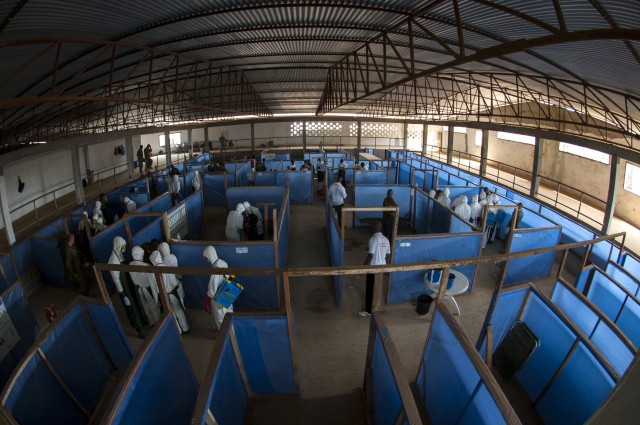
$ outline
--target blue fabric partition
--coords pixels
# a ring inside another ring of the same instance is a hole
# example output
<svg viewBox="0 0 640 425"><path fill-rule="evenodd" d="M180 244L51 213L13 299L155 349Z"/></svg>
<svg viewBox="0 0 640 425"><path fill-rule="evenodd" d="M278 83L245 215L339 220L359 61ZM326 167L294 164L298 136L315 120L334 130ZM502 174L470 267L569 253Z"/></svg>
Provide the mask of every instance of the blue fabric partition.
<svg viewBox="0 0 640 425"><path fill-rule="evenodd" d="M433 199L428 206L428 233L449 233L451 226L451 216L452 218L451 210Z"/></svg>
<svg viewBox="0 0 640 425"><path fill-rule="evenodd" d="M19 278L16 275L10 255L0 255L0 292L3 292Z"/></svg>
<svg viewBox="0 0 640 425"><path fill-rule="evenodd" d="M408 185L410 182L411 173L412 167L404 162L400 162L399 164L398 179L398 184Z"/></svg>
<svg viewBox="0 0 640 425"><path fill-rule="evenodd" d="M22 289L20 282L17 282L0 295L1 299L15 328L19 335L19 339L15 345L0 362L0 386L4 387L15 369L34 342L39 330L38 326L28 303L27 298Z"/></svg>
<svg viewBox="0 0 640 425"><path fill-rule="evenodd" d="M555 252L549 252L509 260L507 266L504 282L507 285L548 276L553 266L555 257ZM553 228L529 230L526 231L515 229L510 248L510 252L518 252L557 245L560 237L561 229L558 227Z"/></svg>
<svg viewBox="0 0 640 425"><path fill-rule="evenodd" d="M561 244L583 241L592 239L593 233L575 222L548 208L543 206L541 209L541 214L545 217L553 222L562 226L562 229ZM584 254L584 247L574 248L577 253Z"/></svg>
<svg viewBox="0 0 640 425"><path fill-rule="evenodd" d="M202 227L204 208L204 203L203 192L201 190L185 199L185 203L187 211L188 229L188 238L192 240L198 240Z"/></svg>
<svg viewBox="0 0 640 425"><path fill-rule="evenodd" d="M108 263L109 258L113 250L113 239L117 236L122 237L125 241L128 239L123 219L106 228L107 229L90 239L96 263ZM103 270L102 275L108 290L110 294L115 290L115 286L109 272Z"/></svg>
<svg viewBox="0 0 640 425"><path fill-rule="evenodd" d="M104 389L110 375L120 368L109 355L111 349L131 351L126 339L116 340L100 339L101 335L94 332L81 304L76 304L60 319L39 344L40 348L59 378L63 381L73 395L86 410L91 411L95 406ZM5 406L22 425L47 423L52 424L85 424L86 419L55 379L51 371L45 365L39 353L34 351L27 357L23 366L13 385L8 388ZM110 322L120 327L114 313L110 318ZM107 305L95 307L105 309Z"/></svg>
<svg viewBox="0 0 640 425"><path fill-rule="evenodd" d="M376 185L387 184L387 171L356 171L354 180L356 185Z"/></svg>
<svg viewBox="0 0 640 425"><path fill-rule="evenodd" d="M34 258L37 267L43 279L44 283L61 287L74 288L73 285L65 280L65 270L61 250L58 245L59 243L57 239L34 239L31 239L32 250L38 253Z"/></svg>
<svg viewBox="0 0 640 425"><path fill-rule="evenodd" d="M414 224L417 234L427 234L427 211L429 200L429 198L427 194L420 190L416 190L415 194L416 198L415 205L415 220Z"/></svg>
<svg viewBox="0 0 640 425"><path fill-rule="evenodd" d="M64 227L64 223L62 217L53 222L39 229L31 235L31 237L40 238L56 238L62 235L62 236L66 235Z"/></svg>
<svg viewBox="0 0 640 425"><path fill-rule="evenodd" d="M611 241L606 240L593 244L592 250L590 254L589 259L592 263L603 269L604 269L609 261L616 261L620 253L620 247L613 245ZM592 237L593 239L601 237L598 233L594 233Z"/></svg>
<svg viewBox="0 0 640 425"><path fill-rule="evenodd" d="M449 233L453 234L458 233L465 233L470 232L476 230L471 223L462 219L458 216L454 214L451 214L451 219L450 224Z"/></svg>
<svg viewBox="0 0 640 425"><path fill-rule="evenodd" d="M172 202L170 194L165 194L157 197L147 204L137 209L137 212L143 213L146 212L164 212L169 211L172 207Z"/></svg>
<svg viewBox="0 0 640 425"><path fill-rule="evenodd" d="M153 216L127 216L126 219L129 226L130 232L134 235L138 233L156 219L159 217Z"/></svg>
<svg viewBox="0 0 640 425"><path fill-rule="evenodd" d="M392 189L394 199L399 207L399 216L402 217L408 213L411 209L411 192L412 188L408 186L386 185L375 185L367 186L361 185L355 187L355 201L354 203L356 207L382 207L388 189ZM355 225L360 225L362 219L373 218L382 218L382 212L357 212Z"/></svg>
<svg viewBox="0 0 640 425"><path fill-rule="evenodd" d="M118 370L125 370L128 366L133 358L134 353L122 328L112 303L105 306L91 303L85 304L87 312L90 317L99 338L103 341L103 345L113 363Z"/></svg>
<svg viewBox="0 0 640 425"><path fill-rule="evenodd" d="M134 241L130 241L130 248L137 246L141 246L142 244L150 242L154 239L156 239L160 241L164 241L163 221L163 217L154 217L156 218L146 226L136 233L137 234L132 235Z"/></svg>
<svg viewBox="0 0 640 425"><path fill-rule="evenodd" d="M244 385L240 369L232 345L229 333L226 333L221 354L219 361L215 366L215 373L211 386L208 390L207 405L219 425L244 425L249 399L247 391ZM193 418L192 423L199 423L202 425L208 424L205 411L205 416L201 418Z"/></svg>
<svg viewBox="0 0 640 425"><path fill-rule="evenodd" d="M112 423L149 424L185 424L189 422L194 409L199 387L198 381L194 374L183 346L175 320L170 316L162 325L140 362L137 368L129 371L133 376L124 378L130 378L116 407L116 411L111 413Z"/></svg>
<svg viewBox="0 0 640 425"><path fill-rule="evenodd" d="M284 187L274 186L276 187L246 187L228 188L226 196L226 206L228 211L234 210L238 203L248 201L253 206L259 207L263 214L263 208L257 204L264 203L271 203L275 204L275 208L280 211L286 190ZM268 214L270 220L274 206L269 206Z"/></svg>
<svg viewBox="0 0 640 425"><path fill-rule="evenodd" d="M477 257L480 253L482 233L464 234L421 237L398 237L395 241L395 250L393 264L402 264L416 262L425 262L437 260L446 260ZM389 303L395 303L411 301L415 301L417 296L429 292L423 282L424 271L410 271L406 272L395 272L391 274L388 297ZM469 289L471 291L477 265L466 265L452 268L462 273L469 279Z"/></svg>
<svg viewBox="0 0 640 425"><path fill-rule="evenodd" d="M640 281L635 277L630 274L623 268L616 263L609 262L606 266L605 273L611 277L625 288L632 294L637 297L640 290Z"/></svg>
<svg viewBox="0 0 640 425"><path fill-rule="evenodd" d="M28 271L32 269L35 265L34 257L32 249L31 239L26 239L26 240L19 242L15 244L10 248L10 252L16 267L17 271L19 277L25 276Z"/></svg>
<svg viewBox="0 0 640 425"><path fill-rule="evenodd" d="M625 252L621 257L619 262L628 272L634 276L640 276L640 260L630 254Z"/></svg>
<svg viewBox="0 0 640 425"><path fill-rule="evenodd" d="M556 283L551 299L576 325L587 336L603 355L620 376L624 374L635 356L635 350L632 350L615 332L608 322L604 321L596 308L589 305L587 301L578 294L560 283Z"/></svg>
<svg viewBox="0 0 640 425"><path fill-rule="evenodd" d="M327 221L325 227L327 234L327 238L329 249L330 263L332 267L342 266L342 261L344 249L344 243L340 238L339 232L337 226L337 222L334 222L328 209L326 211L326 217ZM342 289L343 285L342 275L332 275L334 293L336 300L336 306L341 309L343 305Z"/></svg>
<svg viewBox="0 0 640 425"><path fill-rule="evenodd" d="M194 192L192 184L193 184L193 180L195 176L195 172L192 171L187 173L180 177L181 185L181 190L183 198L185 198L190 195Z"/></svg>
<svg viewBox="0 0 640 425"><path fill-rule="evenodd" d="M229 268L275 268L275 248L273 242L243 244L241 243L220 245L212 243L221 259L227 262ZM238 275L235 279L244 286L244 290L235 302L233 308L239 311L246 310L275 310L279 309L278 294L275 276L256 276ZM171 244L171 252L176 256L181 267L211 267L212 273L218 271L203 259L203 252L207 245L200 243L196 244L184 241ZM186 306L192 308L202 308L210 277L206 275L183 275L183 282Z"/></svg>
<svg viewBox="0 0 640 425"><path fill-rule="evenodd" d="M314 187L313 189L314 174L309 171L305 172L292 172L286 173L290 190L290 200L291 204L313 204L313 195Z"/></svg>
<svg viewBox="0 0 640 425"><path fill-rule="evenodd" d="M591 281L586 296L594 304L619 327L622 332L631 340L636 347L640 347L640 329L637 325L640 321L640 301L632 295L629 295L624 289L613 282L610 277L597 269L593 269Z"/></svg>
<svg viewBox="0 0 640 425"><path fill-rule="evenodd" d="M253 394L298 394L293 365L293 354L291 350L289 330L286 316L234 316L232 322L236 335L239 349L245 368L249 385Z"/></svg>
<svg viewBox="0 0 640 425"><path fill-rule="evenodd" d="M290 206L286 203L282 216L278 215L280 221L278 224L280 228L278 239L277 247L277 262L276 267L286 267L288 262L288 249L290 229Z"/></svg>
<svg viewBox="0 0 640 425"><path fill-rule="evenodd" d="M148 193L128 193L126 196L136 203L136 207L139 208L144 205L148 203L150 201Z"/></svg>
<svg viewBox="0 0 640 425"><path fill-rule="evenodd" d="M390 364L382 343L379 331L378 331L375 338L371 368L372 405L373 421L376 425L393 425L402 405L400 396Z"/></svg>
<svg viewBox="0 0 640 425"><path fill-rule="evenodd" d="M438 170L416 170L414 173L414 178L413 185L414 185L426 191L433 189L434 191L438 185Z"/></svg>
<svg viewBox="0 0 640 425"><path fill-rule="evenodd" d="M215 205L218 206L226 205L226 189L227 173L216 172L218 173L202 173L203 181L204 201L207 206Z"/></svg>
<svg viewBox="0 0 640 425"><path fill-rule="evenodd" d="M279 160L268 160L270 161L265 161L265 166L268 171L283 171L285 170L287 166L283 161Z"/></svg>
<svg viewBox="0 0 640 425"><path fill-rule="evenodd" d="M545 228L555 226L556 224L539 214L527 209L523 209L523 216L518 229L533 228ZM515 210L510 208L508 209L502 209L505 215L498 237L503 240L506 238L510 220Z"/></svg>
<svg viewBox="0 0 640 425"><path fill-rule="evenodd" d="M275 186L277 185L276 181L277 173L273 172L256 172L255 179L255 186Z"/></svg>
<svg viewBox="0 0 640 425"><path fill-rule="evenodd" d="M168 192L169 187L168 184L168 176L159 174L153 176L153 180L156 192L159 195Z"/></svg>
<svg viewBox="0 0 640 425"><path fill-rule="evenodd" d="M443 317L439 310L436 310L428 341L420 366L416 383L431 424L466 424L473 425L480 424L495 425L507 423L493 396L489 390L486 383L474 365L456 336Z"/></svg>

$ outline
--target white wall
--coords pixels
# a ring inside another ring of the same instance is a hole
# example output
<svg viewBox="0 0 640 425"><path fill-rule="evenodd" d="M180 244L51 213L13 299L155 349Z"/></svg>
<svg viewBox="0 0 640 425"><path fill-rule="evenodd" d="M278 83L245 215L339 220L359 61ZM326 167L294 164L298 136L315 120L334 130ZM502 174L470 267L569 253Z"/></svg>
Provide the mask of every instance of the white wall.
<svg viewBox="0 0 640 425"><path fill-rule="evenodd" d="M622 160L620 162L617 183L617 193L615 209L615 215L635 226L640 228L640 196L637 195L625 189L624 188L625 170L627 162L628 161Z"/></svg>
<svg viewBox="0 0 640 425"><path fill-rule="evenodd" d="M120 145L124 146L126 149L125 139L115 139L106 142L90 145L87 147L88 157L88 164L91 170L95 172L111 168L115 166L126 164L126 155L114 155L114 148ZM135 150L137 150L137 146L134 146L133 155L135 159ZM81 164L85 163L84 162L83 158L81 158Z"/></svg>

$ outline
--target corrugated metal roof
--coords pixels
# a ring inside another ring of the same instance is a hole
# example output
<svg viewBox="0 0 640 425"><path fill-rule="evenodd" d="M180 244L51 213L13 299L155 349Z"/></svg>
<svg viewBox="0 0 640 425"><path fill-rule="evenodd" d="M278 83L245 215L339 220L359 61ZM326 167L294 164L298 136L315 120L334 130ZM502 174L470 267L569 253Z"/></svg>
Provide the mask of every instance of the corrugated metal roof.
<svg viewBox="0 0 640 425"><path fill-rule="evenodd" d="M458 0L461 23L457 22L453 1L417 2L413 0L285 0L256 2L252 0L192 0L185 2L170 0L121 0L117 2L76 0L29 0L10 21L5 19L15 8L13 2L0 3L0 22L7 22L0 34L0 53L4 61L0 74L0 105L11 118L4 126L20 120L21 110L50 110L35 105L17 110L13 105L25 96L39 96L50 101L60 90L52 90L53 77L57 78L57 88L66 87L64 94L80 96L90 93L97 98L109 87L142 88L148 81L175 80L171 87L194 87L190 74L195 59L200 73L208 67L229 66L242 71L262 100L273 110L293 112L317 108L331 68L344 58L358 51L359 74L375 81L379 75L373 64L388 66L386 84L410 78L395 52L399 52L407 67L412 56L416 75L463 70L471 72L508 72L540 75L541 80L558 78L584 81L640 98L640 54L640 3L618 0L561 0L559 4L567 32L632 28L626 43L617 35L612 39L562 41L563 29L553 2L545 0ZM384 95L383 91L344 106L338 111L359 111ZM462 61L458 25L463 36L465 54L470 55L492 48L498 49L480 60ZM500 50L503 44L509 46L542 37L548 38L528 49ZM409 15L413 18L413 57L409 33ZM117 41L111 64L112 47L96 39ZM384 61L383 34L395 45L387 47ZM41 38L40 44L27 44L28 40ZM610 99L618 99L623 95L610 92ZM291 98L281 93L296 93ZM59 57L56 42L61 43ZM187 55L177 60L175 54ZM370 50L362 48L368 41Z"/></svg>

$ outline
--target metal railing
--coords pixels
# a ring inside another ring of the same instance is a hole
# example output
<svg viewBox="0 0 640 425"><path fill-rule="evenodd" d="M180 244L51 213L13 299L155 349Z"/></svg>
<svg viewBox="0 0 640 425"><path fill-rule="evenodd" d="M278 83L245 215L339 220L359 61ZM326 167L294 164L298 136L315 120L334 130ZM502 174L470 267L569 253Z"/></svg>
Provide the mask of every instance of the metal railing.
<svg viewBox="0 0 640 425"><path fill-rule="evenodd" d="M487 159L487 167L483 177L487 177L491 178L498 183L504 185L510 185L511 188L519 190L524 193L529 193L531 185L532 175L530 171L526 170L507 164L501 162Z"/></svg>
<svg viewBox="0 0 640 425"><path fill-rule="evenodd" d="M451 165L457 166L457 168L462 169L480 176L481 157L476 155L471 154L466 152L456 150L452 150L452 160Z"/></svg>
<svg viewBox="0 0 640 425"><path fill-rule="evenodd" d="M606 209L607 202L569 185L565 184L544 176L540 176L540 183L538 189L535 194L535 197L540 199L551 205L559 210L572 214L573 216L597 229L601 230L604 223L604 213Z"/></svg>

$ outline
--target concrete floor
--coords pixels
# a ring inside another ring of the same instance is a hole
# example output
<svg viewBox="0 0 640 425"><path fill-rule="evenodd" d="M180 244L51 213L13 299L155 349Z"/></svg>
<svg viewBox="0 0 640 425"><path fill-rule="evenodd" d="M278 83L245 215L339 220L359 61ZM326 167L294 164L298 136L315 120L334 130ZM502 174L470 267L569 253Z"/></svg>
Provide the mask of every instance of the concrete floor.
<svg viewBox="0 0 640 425"><path fill-rule="evenodd" d="M346 277L343 293L344 309L338 310L335 306L333 287L329 278L312 277L291 279L291 297L294 319L295 345L301 393L300 399L256 400L252 401L245 423L250 425L289 424L365 424L366 420L362 389L370 320L357 314L364 306L364 276ZM288 267L329 266L328 249L325 233L324 201L316 197L314 205L291 205L291 230ZM424 316L417 315L414 302L383 307L381 314L389 329L409 381L415 380L433 311ZM474 345L482 326L499 271L495 264L479 266L478 275L472 293L456 297L462 313L457 319ZM189 309L187 313L192 331L183 337L183 342L196 376L201 382L205 374L217 333L212 327L209 316L202 310ZM73 292L42 285L29 299L40 325L45 325L42 307L51 302L58 304L61 309L75 297ZM347 233L346 260L347 264L361 264L366 256L366 243L370 235L370 230L349 228ZM203 240L223 240L226 211L221 207L206 207ZM114 297L114 305L134 349L138 349L142 343L127 322L120 301ZM536 284L544 292L549 293L555 280L550 278ZM496 254L501 248L501 242L488 246L485 254ZM522 414L527 416L526 405Z"/></svg>

